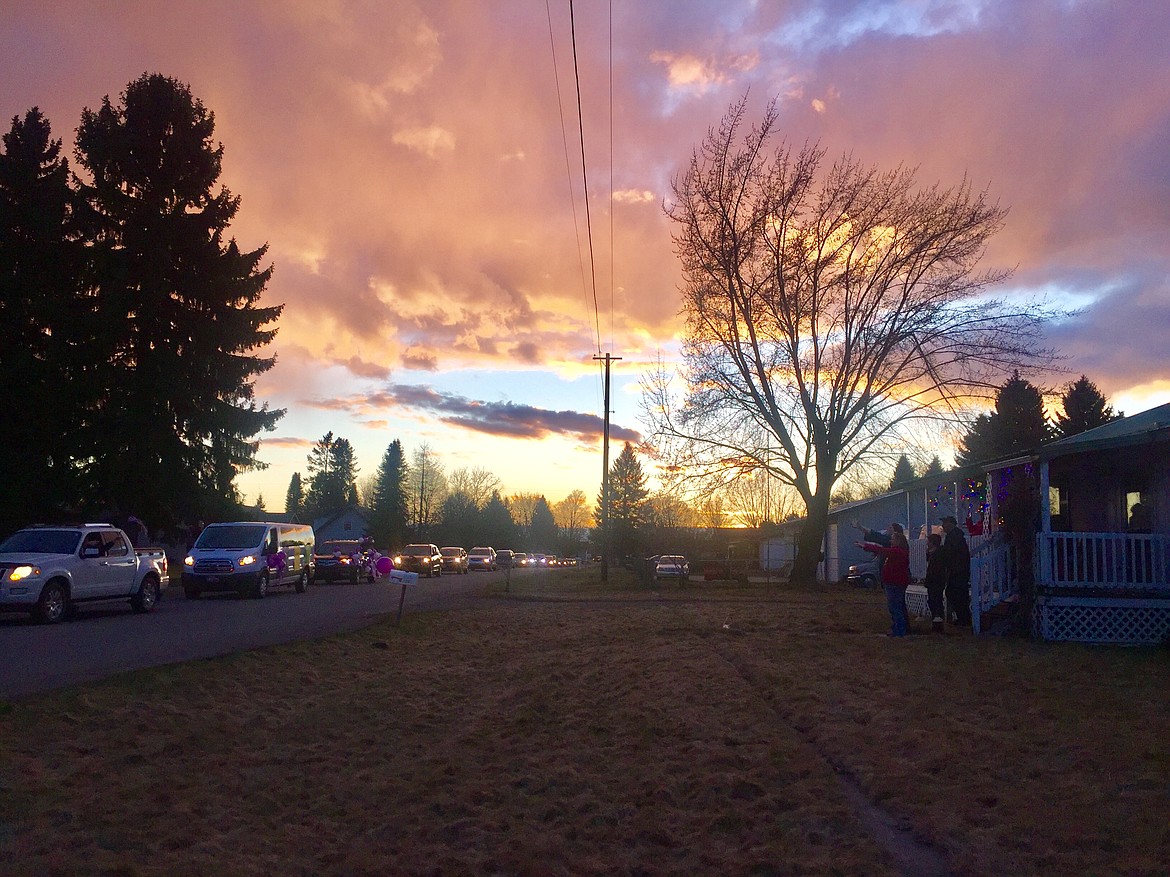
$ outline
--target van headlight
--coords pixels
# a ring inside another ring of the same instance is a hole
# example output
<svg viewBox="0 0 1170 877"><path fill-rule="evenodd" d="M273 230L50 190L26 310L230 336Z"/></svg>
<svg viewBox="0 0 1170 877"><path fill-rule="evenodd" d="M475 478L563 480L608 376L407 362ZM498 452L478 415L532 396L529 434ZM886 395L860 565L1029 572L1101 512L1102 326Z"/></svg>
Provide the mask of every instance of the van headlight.
<svg viewBox="0 0 1170 877"><path fill-rule="evenodd" d="M240 558L238 562L238 566L246 566L254 564L256 561L256 557L253 555L247 555Z"/></svg>
<svg viewBox="0 0 1170 877"><path fill-rule="evenodd" d="M20 581L26 578L40 575L40 569L29 565L22 565L14 567L9 573L8 577L10 581L15 582Z"/></svg>

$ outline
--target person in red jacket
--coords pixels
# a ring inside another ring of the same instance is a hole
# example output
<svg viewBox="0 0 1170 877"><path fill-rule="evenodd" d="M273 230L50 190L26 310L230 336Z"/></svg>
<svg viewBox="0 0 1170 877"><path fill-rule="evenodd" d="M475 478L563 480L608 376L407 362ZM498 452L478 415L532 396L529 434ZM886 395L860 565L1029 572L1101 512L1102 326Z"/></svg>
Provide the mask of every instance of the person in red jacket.
<svg viewBox="0 0 1170 877"><path fill-rule="evenodd" d="M890 545L884 546L874 542L861 542L855 543L860 547L883 558L881 573L883 588L886 594L892 625L890 636L899 637L907 635L909 631L909 623L905 597L906 587L911 583L909 561L909 545L902 526L896 522L890 524L886 531L889 537Z"/></svg>

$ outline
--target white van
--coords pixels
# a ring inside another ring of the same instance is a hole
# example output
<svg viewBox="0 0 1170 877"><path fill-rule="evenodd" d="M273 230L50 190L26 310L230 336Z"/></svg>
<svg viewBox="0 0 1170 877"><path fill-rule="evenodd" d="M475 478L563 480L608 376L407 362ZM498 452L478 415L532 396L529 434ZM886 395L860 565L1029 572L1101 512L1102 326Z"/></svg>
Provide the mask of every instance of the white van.
<svg viewBox="0 0 1170 877"><path fill-rule="evenodd" d="M207 525L184 560L182 582L185 596L193 599L209 591L234 591L243 596L264 597L272 586L292 585L298 594L304 592L313 575L314 532L310 525L260 522L232 522Z"/></svg>

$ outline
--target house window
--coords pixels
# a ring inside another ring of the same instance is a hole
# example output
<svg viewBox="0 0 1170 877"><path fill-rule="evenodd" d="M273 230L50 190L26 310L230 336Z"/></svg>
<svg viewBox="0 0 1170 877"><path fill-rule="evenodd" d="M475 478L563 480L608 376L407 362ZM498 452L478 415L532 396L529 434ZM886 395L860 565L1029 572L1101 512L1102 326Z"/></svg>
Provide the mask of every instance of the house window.
<svg viewBox="0 0 1170 877"><path fill-rule="evenodd" d="M1051 521L1051 530L1060 531L1064 530L1067 521L1069 496L1067 489L1057 485L1050 485L1049 490L1049 510Z"/></svg>

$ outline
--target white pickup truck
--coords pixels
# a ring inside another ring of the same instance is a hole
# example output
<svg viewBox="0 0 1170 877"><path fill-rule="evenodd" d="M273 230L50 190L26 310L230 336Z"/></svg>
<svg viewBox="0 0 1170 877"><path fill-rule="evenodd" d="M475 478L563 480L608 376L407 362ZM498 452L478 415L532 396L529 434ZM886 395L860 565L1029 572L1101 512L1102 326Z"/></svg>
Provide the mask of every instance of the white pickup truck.
<svg viewBox="0 0 1170 877"><path fill-rule="evenodd" d="M0 612L29 612L40 622L53 623L62 619L72 607L86 603L128 600L135 611L148 612L154 607L169 582L166 556L162 549L135 549L123 531L111 525L90 523L71 526L37 526L19 530L0 543Z"/></svg>

